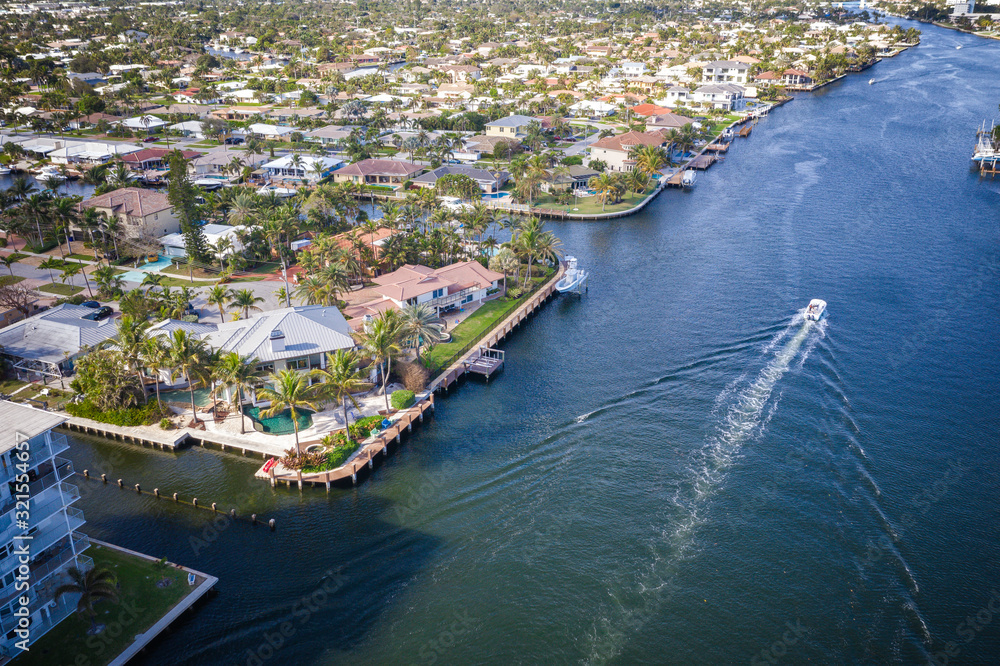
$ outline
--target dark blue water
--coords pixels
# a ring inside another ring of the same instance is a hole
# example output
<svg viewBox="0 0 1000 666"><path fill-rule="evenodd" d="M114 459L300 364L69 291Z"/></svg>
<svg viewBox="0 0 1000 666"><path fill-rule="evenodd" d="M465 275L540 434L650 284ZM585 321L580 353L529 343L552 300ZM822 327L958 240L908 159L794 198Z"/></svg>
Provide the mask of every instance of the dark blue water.
<svg viewBox="0 0 1000 666"><path fill-rule="evenodd" d="M997 306L1000 293L1000 181L981 181L968 169L975 127L995 113L1000 91L1000 44L923 25L924 45L773 112L689 193L666 192L639 216L606 222L549 225L592 274L588 296L554 301L507 345L507 370L488 386L470 383L439 403L437 416L358 489L332 492L271 490L250 477L258 463L200 450L169 454L83 439L72 453L78 469L109 470L109 475L277 518L276 534L241 523L212 526L207 515L96 485L83 502L91 534L220 576L219 594L153 647L144 661L151 664L616 663L945 663L994 664L1000 651L1000 618L989 610L991 591L1000 589ZM797 313L815 296L829 301L828 319L807 325Z"/></svg>

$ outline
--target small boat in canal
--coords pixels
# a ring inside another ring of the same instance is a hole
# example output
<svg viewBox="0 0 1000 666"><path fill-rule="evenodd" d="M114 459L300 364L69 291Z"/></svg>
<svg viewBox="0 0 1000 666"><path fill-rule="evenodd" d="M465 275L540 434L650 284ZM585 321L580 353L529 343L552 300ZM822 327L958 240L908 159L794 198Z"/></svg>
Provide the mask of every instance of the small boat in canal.
<svg viewBox="0 0 1000 666"><path fill-rule="evenodd" d="M806 320L817 321L822 317L826 309L827 303L820 299L814 299L810 301L804 315Z"/></svg>
<svg viewBox="0 0 1000 666"><path fill-rule="evenodd" d="M868 85L872 85L877 81L873 78L871 78L868 83L870 84Z"/></svg>
<svg viewBox="0 0 1000 666"><path fill-rule="evenodd" d="M567 268L566 273L557 283L554 288L560 293L565 293L575 291L579 292L581 288L585 288L587 276L587 272L577 267L577 260L575 257L566 255Z"/></svg>

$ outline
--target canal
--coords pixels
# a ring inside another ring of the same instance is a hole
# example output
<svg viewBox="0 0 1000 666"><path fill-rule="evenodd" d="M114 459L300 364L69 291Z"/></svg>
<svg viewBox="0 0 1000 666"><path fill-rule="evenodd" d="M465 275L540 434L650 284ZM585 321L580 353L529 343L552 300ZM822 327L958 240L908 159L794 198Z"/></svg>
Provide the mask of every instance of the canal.
<svg viewBox="0 0 1000 666"><path fill-rule="evenodd" d="M553 301L506 345L507 369L488 386L471 382L438 403L437 413L362 486L330 493L270 488L250 478L259 462L197 448L174 454L74 436L75 467L277 520L277 532L82 480L87 533L219 576L218 594L149 650L147 664L660 663L922 663L950 648L962 663L988 663L1000 653L1000 621L969 623L1000 587L998 333L1000 181L982 181L968 169L975 128L997 113L1000 43L925 25L923 45L776 110L688 192L667 191L638 216L605 222L548 224L591 274L589 295ZM807 325L797 313L814 297L830 302L826 320Z"/></svg>

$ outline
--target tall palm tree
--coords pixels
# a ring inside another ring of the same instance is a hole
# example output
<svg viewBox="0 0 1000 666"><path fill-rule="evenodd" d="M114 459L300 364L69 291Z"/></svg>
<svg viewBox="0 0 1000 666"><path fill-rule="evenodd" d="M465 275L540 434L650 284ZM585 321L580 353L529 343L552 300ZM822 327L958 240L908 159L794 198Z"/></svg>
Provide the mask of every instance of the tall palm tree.
<svg viewBox="0 0 1000 666"><path fill-rule="evenodd" d="M113 572L107 569L95 567L85 573L77 567L70 567L66 573L72 582L59 586L54 593L56 601L66 594L77 594L81 595L77 605L77 612L88 617L91 622L91 630L96 629L96 613L94 609L94 603L102 599L106 599L114 603L118 601L118 594L116 586L117 580Z"/></svg>
<svg viewBox="0 0 1000 666"><path fill-rule="evenodd" d="M341 349L332 354L327 354L326 369L315 369L310 373L321 381L317 390L330 400L339 402L344 411L345 434L349 445L351 441L349 416L347 404L348 399L355 408L360 410L359 404L352 394L371 387L364 379L364 370L358 368L359 356L354 350L347 350Z"/></svg>
<svg viewBox="0 0 1000 666"><path fill-rule="evenodd" d="M12 278L14 275L12 269L12 265L20 261L20 257L15 252L10 254L0 257L0 263L7 267Z"/></svg>
<svg viewBox="0 0 1000 666"><path fill-rule="evenodd" d="M386 411L390 409L388 396L385 391L391 368L391 360L401 352L399 342L402 331L402 326L398 313L394 310L388 310L379 314L366 329L362 335L362 345L365 350L380 367L385 363L385 368L383 373L382 388L386 403Z"/></svg>
<svg viewBox="0 0 1000 666"><path fill-rule="evenodd" d="M245 319L249 318L249 312L252 310L261 312L261 308L255 304L265 301L262 297L258 297L251 289L246 288L238 291L232 290L230 304L241 308Z"/></svg>
<svg viewBox="0 0 1000 666"><path fill-rule="evenodd" d="M260 363L257 358L248 358L241 356L236 352L229 352L220 357L214 369L214 375L217 381L231 390L230 401L238 410L240 415L241 434L245 433L245 417L243 407L243 400L244 390L250 391L261 374L259 367Z"/></svg>
<svg viewBox="0 0 1000 666"><path fill-rule="evenodd" d="M402 329L405 334L412 337L416 343L416 360L420 362L420 351L424 341L438 342L444 338L443 328L438 315L436 311L425 303L417 303L405 306L401 311Z"/></svg>
<svg viewBox="0 0 1000 666"><path fill-rule="evenodd" d="M207 303L218 307L220 314L221 321L225 323L225 318L224 307L232 301L233 295L232 290L222 285L218 284L211 288L207 295Z"/></svg>
<svg viewBox="0 0 1000 666"><path fill-rule="evenodd" d="M318 412L318 409L311 400L316 390L309 385L309 375L290 369L285 369L278 373L272 373L267 377L271 386L266 385L256 390L257 399L261 401L270 401L270 407L259 414L266 418L270 418L288 409L292 418L295 437L296 458L300 455L298 416L301 409L308 408Z"/></svg>
<svg viewBox="0 0 1000 666"><path fill-rule="evenodd" d="M143 366L154 375L154 386L158 406L160 403L160 372L167 368L168 358L168 352L167 347L162 337L157 335L145 337L139 350L139 357Z"/></svg>
<svg viewBox="0 0 1000 666"><path fill-rule="evenodd" d="M192 425L198 423L194 394L195 386L199 381L208 351L206 343L196 338L187 331L182 329L177 329L172 332L167 345L167 356L171 369L171 381L182 376L188 383L192 412Z"/></svg>

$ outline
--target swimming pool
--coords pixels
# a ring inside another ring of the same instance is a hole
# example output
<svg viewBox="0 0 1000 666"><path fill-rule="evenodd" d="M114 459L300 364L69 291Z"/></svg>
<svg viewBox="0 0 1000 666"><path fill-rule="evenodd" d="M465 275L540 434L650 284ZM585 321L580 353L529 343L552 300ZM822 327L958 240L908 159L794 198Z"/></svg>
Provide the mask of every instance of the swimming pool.
<svg viewBox="0 0 1000 666"><path fill-rule="evenodd" d="M160 400L166 403L189 407L191 402L191 395L189 390L182 389L178 390L164 391L160 393ZM200 407L204 407L210 405L210 398L211 390L207 388L199 388L194 391L195 406Z"/></svg>
<svg viewBox="0 0 1000 666"><path fill-rule="evenodd" d="M254 421L260 424L264 433L276 435L293 434L295 430L290 414L290 410L286 410L270 418L260 418L260 408L256 407L248 407L245 411L246 415L251 417ZM312 412L305 410L297 410L298 414L298 428L300 432L312 425Z"/></svg>
<svg viewBox="0 0 1000 666"><path fill-rule="evenodd" d="M509 197L511 196L509 192L500 192L498 193L488 194L484 194L481 198L486 199L495 200Z"/></svg>
<svg viewBox="0 0 1000 666"><path fill-rule="evenodd" d="M147 272L158 272L164 268L171 266L173 262L173 258L159 255L157 261L143 265L143 270L133 270L120 275L122 280L134 282L142 282Z"/></svg>

